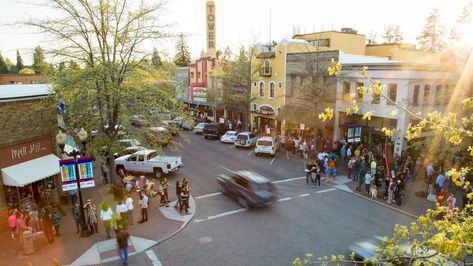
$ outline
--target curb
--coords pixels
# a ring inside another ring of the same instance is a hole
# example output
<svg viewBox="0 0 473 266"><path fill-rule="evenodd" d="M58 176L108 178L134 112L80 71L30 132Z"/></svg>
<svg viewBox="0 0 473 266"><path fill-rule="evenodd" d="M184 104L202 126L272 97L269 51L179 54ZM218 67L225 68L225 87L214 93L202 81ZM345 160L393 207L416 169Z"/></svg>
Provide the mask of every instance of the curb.
<svg viewBox="0 0 473 266"><path fill-rule="evenodd" d="M343 192L357 196L364 199L378 204L382 206L398 212L411 217L418 220L419 216L417 216L408 212L398 209L392 206L388 205L384 203L365 196L363 195L361 195L353 191L351 192L346 191L339 188L331 184L325 183L329 186Z"/></svg>

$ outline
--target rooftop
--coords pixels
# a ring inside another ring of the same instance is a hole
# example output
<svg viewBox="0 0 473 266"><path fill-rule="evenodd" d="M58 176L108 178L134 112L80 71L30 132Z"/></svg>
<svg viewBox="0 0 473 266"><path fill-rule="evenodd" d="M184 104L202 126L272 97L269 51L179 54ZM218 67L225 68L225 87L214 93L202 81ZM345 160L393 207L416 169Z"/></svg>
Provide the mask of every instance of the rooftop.
<svg viewBox="0 0 473 266"><path fill-rule="evenodd" d="M43 97L53 93L51 84L26 84L18 85L0 85L0 100L5 101L19 99L30 98Z"/></svg>

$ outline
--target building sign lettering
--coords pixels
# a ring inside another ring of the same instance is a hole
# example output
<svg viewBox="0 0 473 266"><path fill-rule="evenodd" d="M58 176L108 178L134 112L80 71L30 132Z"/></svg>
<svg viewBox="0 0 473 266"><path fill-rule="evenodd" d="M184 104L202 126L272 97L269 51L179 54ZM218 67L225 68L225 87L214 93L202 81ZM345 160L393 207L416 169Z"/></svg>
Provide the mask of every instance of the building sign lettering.
<svg viewBox="0 0 473 266"><path fill-rule="evenodd" d="M22 148L16 149L11 149L11 160L20 159L23 157L46 150L46 147L42 146L40 142L36 142L38 143L34 143L27 145L20 147Z"/></svg>
<svg viewBox="0 0 473 266"><path fill-rule="evenodd" d="M3 168L14 165L31 160L54 153L53 146L52 137L47 137L47 138L21 143L8 147L0 149L0 168Z"/></svg>
<svg viewBox="0 0 473 266"><path fill-rule="evenodd" d="M207 28L206 26L207 34L207 55L215 57L216 55L216 22L215 7L215 3L212 1L208 1L206 5L206 16Z"/></svg>

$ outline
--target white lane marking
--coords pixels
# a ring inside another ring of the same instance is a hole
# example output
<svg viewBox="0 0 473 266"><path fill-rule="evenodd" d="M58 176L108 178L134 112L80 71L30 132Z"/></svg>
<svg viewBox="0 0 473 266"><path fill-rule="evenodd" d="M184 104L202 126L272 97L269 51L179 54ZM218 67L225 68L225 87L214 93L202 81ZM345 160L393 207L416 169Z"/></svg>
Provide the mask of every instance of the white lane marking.
<svg viewBox="0 0 473 266"><path fill-rule="evenodd" d="M304 193L306 194L301 194L297 196L299 197L306 197L310 195L309 193Z"/></svg>
<svg viewBox="0 0 473 266"><path fill-rule="evenodd" d="M249 156L253 154L254 152L254 150L251 151L251 152L246 155Z"/></svg>
<svg viewBox="0 0 473 266"><path fill-rule="evenodd" d="M287 201L293 199L291 197L288 197L284 198L278 199L278 203L279 202Z"/></svg>
<svg viewBox="0 0 473 266"><path fill-rule="evenodd" d="M276 158L278 154L277 152L274 157L269 164L269 165L273 165L272 164Z"/></svg>
<svg viewBox="0 0 473 266"><path fill-rule="evenodd" d="M229 148L231 149L235 148L235 145L233 145Z"/></svg>
<svg viewBox="0 0 473 266"><path fill-rule="evenodd" d="M220 141L220 140L216 140L215 143L221 142Z"/></svg>
<svg viewBox="0 0 473 266"><path fill-rule="evenodd" d="M162 265L158 258L153 250L147 250L146 253L148 257L152 262L153 266L160 266Z"/></svg>
<svg viewBox="0 0 473 266"><path fill-rule="evenodd" d="M288 182L292 181L306 178L305 176L303 177L298 177L286 179L274 181L272 183L274 184L279 183Z"/></svg>
<svg viewBox="0 0 473 266"><path fill-rule="evenodd" d="M205 221L207 219L197 219L193 222L197 223Z"/></svg>
<svg viewBox="0 0 473 266"><path fill-rule="evenodd" d="M247 210L243 208L240 209L238 209L231 211L229 211L215 215L207 217L206 220L210 220L223 217L226 216L234 214L245 211Z"/></svg>
<svg viewBox="0 0 473 266"><path fill-rule="evenodd" d="M329 188L331 189L319 190L321 191L316 191L316 193L323 193L336 190L336 188Z"/></svg>
<svg viewBox="0 0 473 266"><path fill-rule="evenodd" d="M234 171L231 170L221 165L219 165L220 167L228 171L233 173Z"/></svg>
<svg viewBox="0 0 473 266"><path fill-rule="evenodd" d="M201 199L215 196L223 194L220 192L214 192L216 193L212 193L204 195L202 195L194 198L197 199Z"/></svg>

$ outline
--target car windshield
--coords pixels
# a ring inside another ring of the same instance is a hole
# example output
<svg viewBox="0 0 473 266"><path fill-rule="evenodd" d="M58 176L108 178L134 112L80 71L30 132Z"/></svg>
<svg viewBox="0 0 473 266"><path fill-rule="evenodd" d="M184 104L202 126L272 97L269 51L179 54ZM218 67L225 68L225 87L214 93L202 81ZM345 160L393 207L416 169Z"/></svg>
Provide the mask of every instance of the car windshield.
<svg viewBox="0 0 473 266"><path fill-rule="evenodd" d="M257 143L257 145L262 146L272 146L272 141L266 140L259 140Z"/></svg>
<svg viewBox="0 0 473 266"><path fill-rule="evenodd" d="M151 152L148 156L148 159L150 159L158 157L159 155L157 151L153 151L155 152Z"/></svg>

